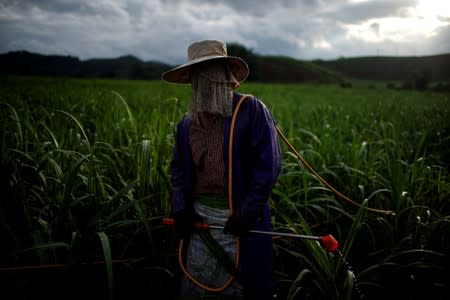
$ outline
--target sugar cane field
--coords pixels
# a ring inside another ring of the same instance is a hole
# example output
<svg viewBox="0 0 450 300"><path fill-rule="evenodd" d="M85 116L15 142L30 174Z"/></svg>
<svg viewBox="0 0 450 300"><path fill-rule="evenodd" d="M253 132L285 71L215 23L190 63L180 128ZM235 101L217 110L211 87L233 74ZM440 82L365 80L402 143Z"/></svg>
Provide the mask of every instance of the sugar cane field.
<svg viewBox="0 0 450 300"><path fill-rule="evenodd" d="M94 297L98 299L175 299L180 270L177 259L178 242L173 228L161 222L170 212L170 184L169 169L176 123L187 112L190 95L190 87L154 81L106 79L82 79L2 76L0 80L1 156L0 257L1 299L29 299L41 296L47 299ZM382 85L368 87L364 82L347 89L331 84L268 84L246 82L237 91L255 95L270 109L278 126L293 148L281 141L283 165L281 173L270 200L274 231L315 236L332 235L339 243L339 252L330 252L315 240L274 236L275 276L280 299L446 299L449 293L450 245L450 95L446 93L387 89ZM307 168L297 153L311 166L314 172Z"/></svg>

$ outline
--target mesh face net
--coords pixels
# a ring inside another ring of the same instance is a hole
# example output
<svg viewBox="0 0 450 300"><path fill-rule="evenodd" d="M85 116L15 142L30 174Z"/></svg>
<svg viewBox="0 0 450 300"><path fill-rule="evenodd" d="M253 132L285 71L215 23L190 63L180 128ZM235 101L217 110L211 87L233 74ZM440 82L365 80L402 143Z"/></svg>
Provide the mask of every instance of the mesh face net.
<svg viewBox="0 0 450 300"><path fill-rule="evenodd" d="M202 112L207 112L225 117L232 116L232 100L233 90L240 84L222 61L214 61L196 66L191 73L192 95L190 105L190 116L193 121L198 122L198 114Z"/></svg>

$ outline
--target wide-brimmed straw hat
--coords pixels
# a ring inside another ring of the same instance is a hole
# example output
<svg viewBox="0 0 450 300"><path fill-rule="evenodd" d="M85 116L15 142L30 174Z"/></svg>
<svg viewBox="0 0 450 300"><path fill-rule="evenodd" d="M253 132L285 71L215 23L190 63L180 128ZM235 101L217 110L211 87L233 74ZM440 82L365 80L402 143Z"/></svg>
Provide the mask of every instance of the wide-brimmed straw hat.
<svg viewBox="0 0 450 300"><path fill-rule="evenodd" d="M188 62L163 73L161 78L166 81L176 83L190 83L190 74L191 70L194 65L208 61L217 60L225 60L236 79L240 82L246 79L249 73L249 69L247 63L241 58L233 56L228 56L226 46L224 43L216 40L206 40L192 43L188 49Z"/></svg>

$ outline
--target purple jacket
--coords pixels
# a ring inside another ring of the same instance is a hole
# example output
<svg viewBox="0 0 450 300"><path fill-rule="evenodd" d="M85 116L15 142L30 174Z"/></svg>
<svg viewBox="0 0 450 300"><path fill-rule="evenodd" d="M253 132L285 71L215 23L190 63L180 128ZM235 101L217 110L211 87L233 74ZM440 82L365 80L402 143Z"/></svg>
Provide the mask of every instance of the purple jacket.
<svg viewBox="0 0 450 300"><path fill-rule="evenodd" d="M251 229L267 231L272 230L268 200L281 169L281 162L280 147L273 117L264 104L251 95L242 103L235 123L233 149L233 192L233 206L237 215L251 217L257 220L255 226ZM249 234L240 238L241 271L243 283L247 290L252 290L266 296L272 288L273 264L273 252L271 235ZM190 121L189 117L184 117L177 125L175 137L175 144L171 166L172 194L172 213L186 208L191 210L194 197L195 176L194 165L189 145L189 129ZM226 117L224 121L224 159L226 171L226 178L228 178L228 150L230 131L231 117ZM233 97L233 111L242 94L235 93ZM267 290L263 291L266 285Z"/></svg>

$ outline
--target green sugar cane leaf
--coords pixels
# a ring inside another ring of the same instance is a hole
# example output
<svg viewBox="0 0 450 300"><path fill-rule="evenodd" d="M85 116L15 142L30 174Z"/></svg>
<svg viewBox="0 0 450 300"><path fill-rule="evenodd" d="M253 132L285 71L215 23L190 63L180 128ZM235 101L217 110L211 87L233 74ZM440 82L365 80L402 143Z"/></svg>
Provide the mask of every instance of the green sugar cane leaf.
<svg viewBox="0 0 450 300"><path fill-rule="evenodd" d="M129 199L129 201L122 204L109 215L107 217L105 220L106 223L116 216L125 211L130 207L135 205L138 200L136 200L127 195L127 193L133 189L138 183L138 182L139 181L135 180L128 184L115 194L111 200L112 203L118 202L121 198L125 197L125 198ZM143 201L142 199L138 201Z"/></svg>
<svg viewBox="0 0 450 300"><path fill-rule="evenodd" d="M26 159L26 161L31 162L35 161L34 160L31 155L30 155L25 152L18 149L9 149L9 151L10 151L17 154L21 157Z"/></svg>
<svg viewBox="0 0 450 300"><path fill-rule="evenodd" d="M79 253L81 237L79 233L75 232L72 232L70 246L69 260L69 264L74 264L78 259L79 258L75 256Z"/></svg>
<svg viewBox="0 0 450 300"><path fill-rule="evenodd" d="M353 272L349 270L347 270L346 275L344 279L343 292L343 299L352 299L353 291L355 287L355 276Z"/></svg>
<svg viewBox="0 0 450 300"><path fill-rule="evenodd" d="M49 242L51 243L38 244L31 247L26 248L21 251L24 252L25 252L37 250L44 250L58 248L64 248L69 249L69 244L62 242Z"/></svg>
<svg viewBox="0 0 450 300"><path fill-rule="evenodd" d="M138 197L141 198L145 196L150 192L151 182L151 145L150 140L142 140L142 146L138 152L138 159L137 163L138 167L138 174L137 174L139 182L139 188Z"/></svg>
<svg viewBox="0 0 450 300"><path fill-rule="evenodd" d="M137 127L137 123L127 102L123 96L117 92L113 90L109 90L102 93L98 99L99 104L101 100L105 97L107 93L110 93L116 96L120 101L124 107L127 114L128 121L131 127L130 132L132 137L135 138L137 137L137 131L138 133Z"/></svg>
<svg viewBox="0 0 450 300"><path fill-rule="evenodd" d="M135 225L140 223L140 221L136 220L123 220L119 221L111 223L104 227L105 231L106 230L114 228L120 228L124 227L128 225Z"/></svg>
<svg viewBox="0 0 450 300"><path fill-rule="evenodd" d="M311 275L311 271L308 269L303 269L298 275L291 285L288 291L287 298L288 299L296 299L294 298L298 295L302 288L306 276Z"/></svg>
<svg viewBox="0 0 450 300"><path fill-rule="evenodd" d="M137 129L136 122L132 113L127 102L119 93L115 91L110 91L119 98L124 106L126 110L128 117L130 123L132 127L132 131L133 133L137 133Z"/></svg>
<svg viewBox="0 0 450 300"><path fill-rule="evenodd" d="M59 147L59 144L57 138L56 139L55 135L50 129L44 122L40 122L40 125L47 131L51 138L52 142L56 149L60 148Z"/></svg>
<svg viewBox="0 0 450 300"><path fill-rule="evenodd" d="M137 201L133 201L134 206L136 211L139 218L142 222L145 228L147 233L150 240L150 241L153 239L152 226L147 220L145 217L145 215L144 210L140 204L142 201L143 200L148 198L149 197L145 197ZM152 242L152 246L153 248L153 244Z"/></svg>
<svg viewBox="0 0 450 300"><path fill-rule="evenodd" d="M55 178L59 179L63 178L63 171L60 164L53 159L51 158L50 157L47 161L48 163L53 169L56 177Z"/></svg>
<svg viewBox="0 0 450 300"><path fill-rule="evenodd" d="M62 113L66 115L73 120L80 130L83 135L84 138L89 149L90 149L90 143L86 133L85 132L83 127L79 120L76 117L69 113L61 110L55 110L58 112ZM90 153L90 150L89 151Z"/></svg>
<svg viewBox="0 0 450 300"><path fill-rule="evenodd" d="M75 181L76 176L77 178L78 172L78 171L82 165L84 161L85 161L91 157L91 154L87 154L78 159L75 163L71 165L69 172L64 175L64 181L63 179L64 185L64 201L66 202L70 201L70 195L72 191Z"/></svg>
<svg viewBox="0 0 450 300"><path fill-rule="evenodd" d="M198 234L210 251L224 267L228 272L230 274L238 281L240 280L240 275L238 270L235 265L234 261L229 256L222 247L207 230L203 230L198 232Z"/></svg>
<svg viewBox="0 0 450 300"><path fill-rule="evenodd" d="M103 251L104 259L106 268L107 278L109 290L110 299L112 300L113 298L114 293L113 288L113 274L112 261L112 257L110 245L108 237L104 232L97 232L98 236L99 236Z"/></svg>
<svg viewBox="0 0 450 300"><path fill-rule="evenodd" d="M17 145L20 145L24 143L23 133L21 121L17 113L17 112L13 106L7 103L0 103L7 106L11 111L12 112L11 119L16 122L17 128L17 133L15 134L17 141Z"/></svg>

